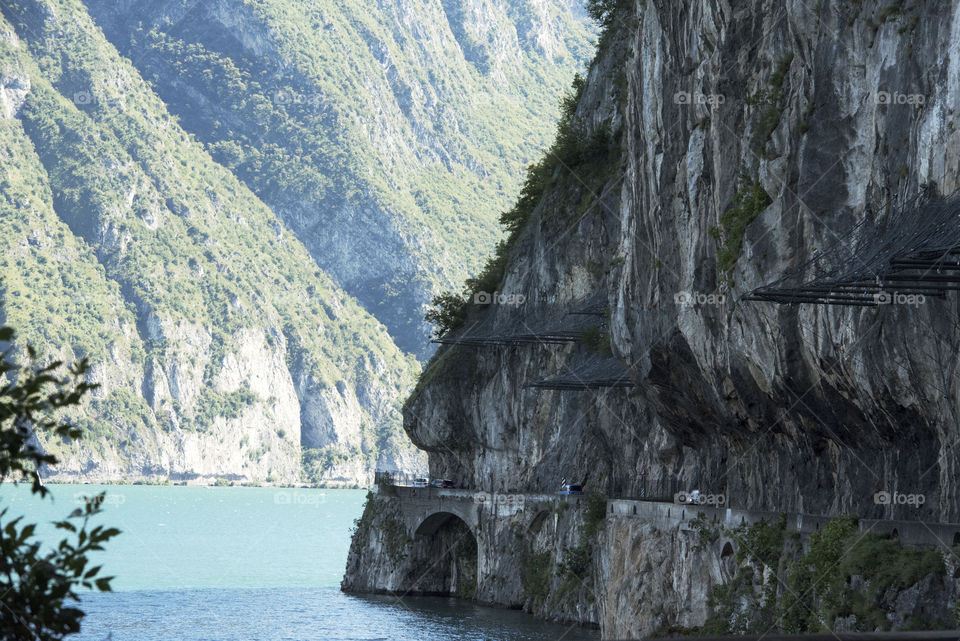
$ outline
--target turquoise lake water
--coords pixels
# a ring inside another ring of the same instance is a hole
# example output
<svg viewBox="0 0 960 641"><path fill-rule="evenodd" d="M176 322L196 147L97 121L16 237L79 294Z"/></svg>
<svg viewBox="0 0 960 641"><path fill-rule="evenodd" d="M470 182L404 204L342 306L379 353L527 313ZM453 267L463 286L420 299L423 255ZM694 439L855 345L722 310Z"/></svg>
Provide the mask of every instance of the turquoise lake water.
<svg viewBox="0 0 960 641"><path fill-rule="evenodd" d="M108 492L100 522L122 529L96 561L104 564L104 572L115 576L113 593L85 593L81 607L88 613L77 641L262 641L431 640L577 641L600 638L597 633L579 628L546 624L520 612L488 608L441 598L362 597L342 594L338 588L344 570L353 520L360 516L366 491L354 490L205 487L52 485L53 500L33 497L25 486L0 488L0 500L14 515L26 514L28 522L38 522L38 534L47 541L61 538L49 522L61 519L82 502L82 496Z"/></svg>

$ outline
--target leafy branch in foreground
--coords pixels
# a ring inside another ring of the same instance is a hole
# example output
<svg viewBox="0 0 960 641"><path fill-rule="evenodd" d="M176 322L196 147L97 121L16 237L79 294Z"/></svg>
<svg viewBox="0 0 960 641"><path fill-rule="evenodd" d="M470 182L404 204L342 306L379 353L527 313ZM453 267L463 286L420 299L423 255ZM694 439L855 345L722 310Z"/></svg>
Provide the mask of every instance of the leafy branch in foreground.
<svg viewBox="0 0 960 641"><path fill-rule="evenodd" d="M83 379L89 367L85 360L67 367L67 376L57 374L65 367L61 361L55 361L45 366L33 368L20 368L13 361L9 349L2 354L0 373L6 380L0 388L0 483L10 480L31 480L33 492L45 497L48 491L42 486L38 471L44 465L54 465L57 461L55 457L43 451L36 440L36 433L47 432L65 439L78 439L81 435L79 430L70 424L56 419L59 410L79 404L84 394L96 387ZM0 327L0 342L12 343L15 331L8 327ZM32 348L27 346L27 354L31 363L37 358Z"/></svg>
<svg viewBox="0 0 960 641"><path fill-rule="evenodd" d="M35 536L36 524L23 524L23 517L8 518L8 509L0 509L0 592L3 606L0 610L0 640L56 641L79 631L84 612L74 605L80 601L76 590L82 588L109 591L112 577L100 576L101 566L90 567L89 553L103 550L103 544L120 533L118 529L91 525L90 520L100 513L105 494L100 494L86 499L83 507L75 509L66 519L54 524L57 529L70 534L49 550ZM11 346L0 357L0 474L0 482L30 480L32 493L45 497L50 493L43 485L39 473L41 467L56 465L57 458L43 451L37 436L41 433L67 440L80 439L81 431L62 418L62 410L79 405L85 394L96 387L84 380L89 367L85 359L70 366L58 361L42 366L35 365L36 355L31 347L26 348L29 366L21 367L14 363ZM15 334L11 328L0 326L0 344L12 345Z"/></svg>

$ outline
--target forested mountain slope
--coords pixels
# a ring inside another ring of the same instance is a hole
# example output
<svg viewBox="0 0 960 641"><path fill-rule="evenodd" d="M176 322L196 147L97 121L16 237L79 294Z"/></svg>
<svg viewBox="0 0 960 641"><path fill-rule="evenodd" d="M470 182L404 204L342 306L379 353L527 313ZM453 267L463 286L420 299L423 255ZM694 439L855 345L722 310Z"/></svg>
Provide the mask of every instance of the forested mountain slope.
<svg viewBox="0 0 960 641"><path fill-rule="evenodd" d="M511 23L471 22L455 3L405 2L372 12L364 5L279 2L123 3L31 0L0 4L0 320L19 329L20 342L36 345L41 359L89 357L98 389L77 418L91 433L82 444L44 443L65 458L62 476L92 480L142 477L293 481L300 479L352 482L364 479L374 466L414 468L417 455L399 429L398 407L420 366L397 346L387 327L409 347L424 345L418 319L426 296L473 265L495 238L493 203L515 187L517 170L551 129L560 81L584 52L587 28L561 3L534 3L515 9L477 4ZM400 77L411 79L409 101L402 98ZM499 38L513 27L514 41Z"/></svg>
<svg viewBox="0 0 960 641"><path fill-rule="evenodd" d="M385 324L401 348L422 356L430 353L423 310L431 295L473 273L498 237L497 216L512 201L524 169L552 136L559 95L592 52L581 0L520 1L452 0L311 2L234 0L207 2L89 0L90 12L109 38L154 87L188 132L195 134L217 161L229 168L283 219L323 268Z"/></svg>

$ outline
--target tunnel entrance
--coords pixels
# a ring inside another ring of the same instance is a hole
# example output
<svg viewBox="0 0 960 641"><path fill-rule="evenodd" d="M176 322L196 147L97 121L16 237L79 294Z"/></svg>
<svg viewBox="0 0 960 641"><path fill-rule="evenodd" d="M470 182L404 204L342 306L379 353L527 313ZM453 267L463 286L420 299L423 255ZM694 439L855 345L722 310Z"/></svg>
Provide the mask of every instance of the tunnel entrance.
<svg viewBox="0 0 960 641"><path fill-rule="evenodd" d="M423 574L420 580L421 592L435 595L452 596L465 599L474 599L477 591L478 563L478 547L476 538L468 525L457 515L446 512L440 512L432 515L423 521L415 532L414 543L419 558L424 560L420 565Z"/></svg>

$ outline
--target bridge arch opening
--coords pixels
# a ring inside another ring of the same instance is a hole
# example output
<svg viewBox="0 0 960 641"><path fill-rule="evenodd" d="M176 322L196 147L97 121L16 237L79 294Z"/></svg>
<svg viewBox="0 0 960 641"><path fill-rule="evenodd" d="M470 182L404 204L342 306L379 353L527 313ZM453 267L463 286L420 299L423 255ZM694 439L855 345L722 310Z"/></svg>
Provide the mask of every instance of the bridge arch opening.
<svg viewBox="0 0 960 641"><path fill-rule="evenodd" d="M477 589L479 548L476 536L465 520L460 516L451 512L437 512L424 519L415 530L413 545L415 554L426 561L429 568L420 580L421 586L420 593L448 596L471 599L476 596Z"/></svg>
<svg viewBox="0 0 960 641"><path fill-rule="evenodd" d="M534 535L538 535L542 529L547 517L552 513L546 510L542 510L536 514L527 529L528 534Z"/></svg>
<svg viewBox="0 0 960 641"><path fill-rule="evenodd" d="M732 580L737 572L737 568L736 557L733 542L728 540L722 546L720 554L720 566L722 574L726 577L726 580Z"/></svg>

